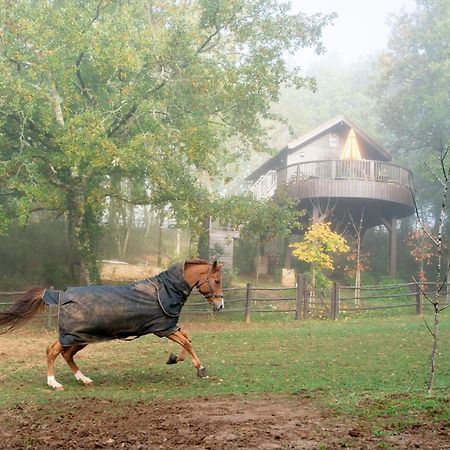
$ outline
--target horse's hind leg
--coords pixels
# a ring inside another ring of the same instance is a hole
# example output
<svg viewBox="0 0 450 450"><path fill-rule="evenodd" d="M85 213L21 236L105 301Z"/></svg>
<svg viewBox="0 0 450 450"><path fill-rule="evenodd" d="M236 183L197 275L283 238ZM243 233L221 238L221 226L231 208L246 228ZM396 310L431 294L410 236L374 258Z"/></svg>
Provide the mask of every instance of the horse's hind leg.
<svg viewBox="0 0 450 450"><path fill-rule="evenodd" d="M178 354L172 353L170 354L166 364L175 364L179 362L183 362L185 359L187 351L185 350L184 346Z"/></svg>
<svg viewBox="0 0 450 450"><path fill-rule="evenodd" d="M51 387L56 390L62 390L65 388L60 383L56 381L55 377L54 368L55 360L59 354L63 351L63 348L59 341L58 341L51 345L47 349L47 365L48 369L47 384Z"/></svg>
<svg viewBox="0 0 450 450"><path fill-rule="evenodd" d="M85 385L92 385L92 380L84 375L79 369L75 362L74 363L74 358L75 354L87 346L85 345L76 345L68 347L63 347L62 354L72 372L77 380Z"/></svg>
<svg viewBox="0 0 450 450"><path fill-rule="evenodd" d="M194 365L197 369L197 376L201 378L208 377L206 368L203 367L200 360L193 349L192 342L188 334L180 330L175 332L168 336L169 339L181 345L183 349L181 353L187 352L191 357Z"/></svg>

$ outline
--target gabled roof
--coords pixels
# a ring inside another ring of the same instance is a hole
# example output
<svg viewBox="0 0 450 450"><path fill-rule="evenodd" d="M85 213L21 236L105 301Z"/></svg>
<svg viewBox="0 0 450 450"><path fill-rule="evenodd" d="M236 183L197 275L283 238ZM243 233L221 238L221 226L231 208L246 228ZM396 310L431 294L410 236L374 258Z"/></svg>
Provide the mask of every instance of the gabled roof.
<svg viewBox="0 0 450 450"><path fill-rule="evenodd" d="M289 143L275 155L270 158L246 177L245 181L256 181L260 176L265 174L270 170L276 170L284 165L288 154L293 152L315 140L334 129L335 127L345 125L349 128L353 128L356 134L371 147L375 152L379 154L380 160L384 161L388 161L392 159L391 155L365 133L358 126L343 115L339 115Z"/></svg>

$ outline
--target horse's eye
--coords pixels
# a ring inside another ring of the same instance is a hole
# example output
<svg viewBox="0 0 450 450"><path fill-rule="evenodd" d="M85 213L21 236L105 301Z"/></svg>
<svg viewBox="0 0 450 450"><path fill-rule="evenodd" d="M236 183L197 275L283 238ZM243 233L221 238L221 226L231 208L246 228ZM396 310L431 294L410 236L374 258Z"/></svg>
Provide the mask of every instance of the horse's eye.
<svg viewBox="0 0 450 450"><path fill-rule="evenodd" d="M220 284L220 280L215 280L215 284Z"/></svg>

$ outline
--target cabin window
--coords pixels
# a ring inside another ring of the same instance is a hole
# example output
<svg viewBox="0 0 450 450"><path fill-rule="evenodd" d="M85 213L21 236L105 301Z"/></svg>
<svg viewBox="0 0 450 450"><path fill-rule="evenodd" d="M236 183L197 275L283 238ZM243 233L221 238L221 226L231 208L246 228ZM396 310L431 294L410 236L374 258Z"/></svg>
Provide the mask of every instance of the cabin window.
<svg viewBox="0 0 450 450"><path fill-rule="evenodd" d="M329 138L329 146L332 147L338 147L339 141L339 137L338 135L334 133L330 133Z"/></svg>

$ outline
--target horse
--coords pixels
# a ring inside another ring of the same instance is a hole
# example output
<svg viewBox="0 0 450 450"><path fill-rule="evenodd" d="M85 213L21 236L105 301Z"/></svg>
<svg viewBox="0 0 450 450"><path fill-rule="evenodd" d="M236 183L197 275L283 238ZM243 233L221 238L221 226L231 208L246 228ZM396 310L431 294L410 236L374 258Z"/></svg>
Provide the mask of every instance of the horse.
<svg viewBox="0 0 450 450"><path fill-rule="evenodd" d="M208 373L195 352L189 335L177 325L182 307L194 288L212 305L213 312L224 309L221 269L224 265L203 260L187 260L173 266L153 277L127 285L115 286L88 286L69 288L63 291L58 291L37 287L31 289L15 300L8 310L0 313L0 326L8 326L1 334L5 334L26 323L47 304L58 306L59 339L47 348L47 384L56 391L65 389L55 378L54 364L57 357L62 354L76 380L86 386L92 385L93 381L82 373L74 360L74 355L91 343L115 339L130 340L148 334L154 334L160 337L166 337L182 347L178 355L171 352L167 364L182 362L187 354L190 356L200 378L208 378Z"/></svg>

